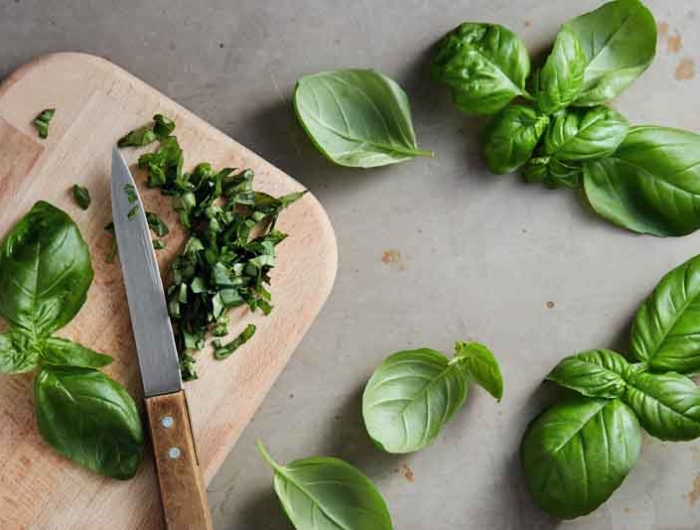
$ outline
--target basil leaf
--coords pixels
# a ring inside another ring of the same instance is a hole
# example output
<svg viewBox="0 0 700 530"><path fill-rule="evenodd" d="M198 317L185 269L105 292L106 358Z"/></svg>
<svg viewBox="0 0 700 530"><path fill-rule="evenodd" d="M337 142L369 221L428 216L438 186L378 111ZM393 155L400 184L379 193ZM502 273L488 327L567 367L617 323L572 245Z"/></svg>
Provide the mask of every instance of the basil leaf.
<svg viewBox="0 0 700 530"><path fill-rule="evenodd" d="M170 232L168 227L156 213L147 211L146 214L147 223L150 228L158 237L162 237L166 235Z"/></svg>
<svg viewBox="0 0 700 530"><path fill-rule="evenodd" d="M584 51L576 35L565 25L560 30L551 53L543 67L535 74L534 81L535 98L538 110L546 114L553 114L565 108L575 100L583 87L586 59Z"/></svg>
<svg viewBox="0 0 700 530"><path fill-rule="evenodd" d="M133 400L122 386L98 371L86 368L45 366L35 380L35 401L39 431L46 442L62 455L98 473L117 479L127 479L134 476L143 457L144 439L139 413Z"/></svg>
<svg viewBox="0 0 700 530"><path fill-rule="evenodd" d="M553 406L531 422L522 440L521 457L527 487L538 506L548 513L558 518L569 519L589 514L609 498L635 464L641 450L641 433L638 421L633 411L619 400L613 400L578 397L570 401Z"/></svg>
<svg viewBox="0 0 700 530"><path fill-rule="evenodd" d="M467 396L467 382L458 362L451 362L442 354L432 349L419 349L395 353L384 360L371 377L364 391L362 407L364 421L369 435L378 446L390 453L407 453L416 451L431 443L443 427L462 406Z"/></svg>
<svg viewBox="0 0 700 530"><path fill-rule="evenodd" d="M173 132L175 128L175 124L173 120L161 114L157 114L153 117L154 121L153 132L158 139L163 139L169 136Z"/></svg>
<svg viewBox="0 0 700 530"><path fill-rule="evenodd" d="M93 277L89 250L78 228L68 215L48 203L40 201L23 217L6 237L0 248L0 313L6 320L36 336L46 336L65 325L77 314L84 302Z"/></svg>
<svg viewBox="0 0 700 530"><path fill-rule="evenodd" d="M580 16L567 23L567 27L578 39L584 52L586 65L583 86L574 104L584 106L591 106L604 103L620 94L649 67L655 55L657 42L656 23L652 14L639 0L618 0L607 3L594 11Z"/></svg>
<svg viewBox="0 0 700 530"><path fill-rule="evenodd" d="M0 373L9 374L15 374L28 372L35 369L39 360L39 353L34 343L28 335L20 330L11 329L0 334Z"/></svg>
<svg viewBox="0 0 700 530"><path fill-rule="evenodd" d="M53 118L55 113L55 109L50 108L44 110L34 119L32 123L36 128L38 132L39 137L43 139L48 138L49 126L50 122Z"/></svg>
<svg viewBox="0 0 700 530"><path fill-rule="evenodd" d="M488 166L494 174L504 174L514 171L527 162L537 145L549 122L549 118L531 108L519 105L513 105L505 109L495 116L487 127L485 134L484 155Z"/></svg>
<svg viewBox="0 0 700 530"><path fill-rule="evenodd" d="M548 156L534 157L521 167L521 171L527 183L541 183L548 188L553 189L562 187L571 188L576 188L580 187L582 175L582 165L576 162L564 162Z"/></svg>
<svg viewBox="0 0 700 530"><path fill-rule="evenodd" d="M503 380L499 365L497 360L491 351L484 345L474 342L470 343L458 342L456 345L456 353L457 361L464 371L475 381L493 396L497 401L501 401L503 394Z"/></svg>
<svg viewBox="0 0 700 530"><path fill-rule="evenodd" d="M627 137L616 152L609 158L587 162L584 166L584 188L590 204L599 215L612 222L633 231L661 236L681 236L692 232L700 227L700 135L682 130L649 126L632 127Z"/></svg>
<svg viewBox="0 0 700 530"><path fill-rule="evenodd" d="M72 189L73 197L76 203L81 209L86 210L89 208L91 201L89 191L86 187L75 184Z"/></svg>
<svg viewBox="0 0 700 530"><path fill-rule="evenodd" d="M612 399L622 397L626 387L624 378L629 370L629 364L625 358L619 354L610 350L598 349L577 354L563 359L550 373L547 378L563 387L571 389L585 396L608 398Z"/></svg>
<svg viewBox="0 0 700 530"><path fill-rule="evenodd" d="M73 342L69 340L56 337L50 337L43 342L43 347L41 353L41 362L45 364L61 366L73 366L89 368L100 368L110 364L114 360L110 356L98 353L78 343Z"/></svg>
<svg viewBox="0 0 700 530"><path fill-rule="evenodd" d="M700 436L700 390L693 381L685 376L676 373L656 374L640 371L630 376L627 381L627 386L623 399L636 413L643 428L651 435L659 439L676 441L691 440Z"/></svg>
<svg viewBox="0 0 700 530"><path fill-rule="evenodd" d="M682 373L694 373L700 371L700 321L698 317L700 310L700 256L696 256L666 274L639 308L633 323L631 336L632 354L635 358L646 363L652 371L674 371Z"/></svg>
<svg viewBox="0 0 700 530"><path fill-rule="evenodd" d="M285 466L277 464L270 456L259 441L258 448L264 459L274 471L274 485L276 493L288 517L297 530L391 530L393 526L385 501L370 480L356 468L338 458L322 457L312 457L295 461Z"/></svg>
<svg viewBox="0 0 700 530"><path fill-rule="evenodd" d="M431 65L431 73L434 78L451 88L453 103L463 112L487 115L495 114L509 104L512 99L518 96L530 97L525 90L525 82L530 72L530 60L524 43L512 32L503 26L483 23L466 22L447 34L439 45L437 53Z"/></svg>
<svg viewBox="0 0 700 530"><path fill-rule="evenodd" d="M544 136L543 153L562 161L580 161L606 157L613 154L626 137L629 130L629 123L620 113L607 107L601 106L588 109L567 109L553 118Z"/></svg>
<svg viewBox="0 0 700 530"><path fill-rule="evenodd" d="M158 137L154 131L152 125L147 125L131 131L118 140L117 144L119 148L130 147L140 147L148 145L158 139Z"/></svg>
<svg viewBox="0 0 700 530"><path fill-rule="evenodd" d="M413 128L407 95L394 81L374 70L336 70L302 77L297 84L293 98L294 108L302 126L317 149L332 162L343 166L367 168L388 165L408 160L416 156L432 156L431 152L419 150Z"/></svg>

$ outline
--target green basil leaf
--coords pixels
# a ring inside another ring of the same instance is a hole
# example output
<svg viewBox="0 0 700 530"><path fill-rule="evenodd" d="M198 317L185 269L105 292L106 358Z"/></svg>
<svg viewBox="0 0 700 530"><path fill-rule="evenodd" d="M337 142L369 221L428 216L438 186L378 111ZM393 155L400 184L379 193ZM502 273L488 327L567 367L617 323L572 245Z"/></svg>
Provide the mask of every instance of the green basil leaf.
<svg viewBox="0 0 700 530"><path fill-rule="evenodd" d="M700 227L700 135L682 130L650 126L631 127L625 140L610 158L587 162L584 166L584 186L589 202L596 212L607 220L633 231L661 236L679 236L689 234Z"/></svg>
<svg viewBox="0 0 700 530"><path fill-rule="evenodd" d="M527 487L536 503L546 512L558 518L570 519L589 514L609 498L635 464L641 449L641 432L637 418L632 410L619 400L613 400L578 397L570 401L553 406L531 422L522 440L521 457Z"/></svg>
<svg viewBox="0 0 700 530"><path fill-rule="evenodd" d="M524 43L512 32L503 26L483 23L466 22L447 34L440 44L436 55L431 65L431 73L434 78L443 83L451 89L453 102L462 112L489 115L496 113L509 104L512 99L518 96L528 96L525 90L525 82L530 72L530 60Z"/></svg>
<svg viewBox="0 0 700 530"><path fill-rule="evenodd" d="M153 130L153 126L149 124L140 128L131 131L118 140L117 144L119 148L130 147L140 147L145 146L156 141L158 137Z"/></svg>
<svg viewBox="0 0 700 530"><path fill-rule="evenodd" d="M629 369L629 364L623 356L610 350L598 349L577 354L563 359L550 373L547 378L563 387L571 389L585 396L608 398L612 399L621 397L625 390L625 377Z"/></svg>
<svg viewBox="0 0 700 530"><path fill-rule="evenodd" d="M246 327L237 337L227 344L223 344L217 339L213 340L214 352L214 356L217 360L221 360L225 359L252 338L256 331L256 326L253 324L248 324Z"/></svg>
<svg viewBox="0 0 700 530"><path fill-rule="evenodd" d="M55 108L44 109L32 122L36 128L38 132L39 137L43 139L48 138L49 129L49 125L54 116L55 112Z"/></svg>
<svg viewBox="0 0 700 530"><path fill-rule="evenodd" d="M163 220L154 212L146 211L146 215L147 223L149 227L158 237L162 237L169 234L170 230Z"/></svg>
<svg viewBox="0 0 700 530"><path fill-rule="evenodd" d="M559 32L552 51L542 69L536 72L534 79L535 98L538 110L546 114L553 114L567 107L575 100L583 86L586 60L584 51L577 37L565 24Z"/></svg>
<svg viewBox="0 0 700 530"><path fill-rule="evenodd" d="M41 363L60 366L73 366L89 368L100 368L110 364L114 360L110 356L98 353L78 343L69 340L56 337L49 337L43 343L43 347L41 353Z"/></svg>
<svg viewBox="0 0 700 530"><path fill-rule="evenodd" d="M0 334L0 373L9 374L25 373L35 369L39 361L39 353L37 348L31 339L26 333L16 329L11 329Z"/></svg>
<svg viewBox="0 0 700 530"><path fill-rule="evenodd" d="M432 156L431 152L419 150L412 123L408 99L405 93L396 82L373 70L336 70L302 77L297 84L293 100L295 111L302 126L318 150L331 161L342 166L368 168L397 163L419 156Z"/></svg>
<svg viewBox="0 0 700 530"><path fill-rule="evenodd" d="M485 133L484 154L488 166L494 174L504 174L514 171L527 162L544 132L549 122L549 118L531 108L519 105L513 105L506 108L494 117L488 125Z"/></svg>
<svg viewBox="0 0 700 530"><path fill-rule="evenodd" d="M459 364L469 376L492 395L497 401L501 401L503 394L503 379L498 362L492 352L484 345L474 342L470 343L458 342L456 345L456 354Z"/></svg>
<svg viewBox="0 0 700 530"><path fill-rule="evenodd" d="M63 211L41 200L23 217L6 237L0 248L0 313L6 320L36 336L46 336L68 323L82 307L93 277L89 250L76 225Z"/></svg>
<svg viewBox="0 0 700 530"><path fill-rule="evenodd" d="M700 436L700 390L693 381L685 376L672 372L665 374L654 374L641 371L631 375L628 379L625 393L623 399L636 413L643 428L651 435L659 439L676 441L691 440Z"/></svg>
<svg viewBox="0 0 700 530"><path fill-rule="evenodd" d="M696 256L666 274L639 308L633 323L631 336L632 354L635 358L646 363L652 371L675 371L681 373L694 373L700 371L700 320L697 316L700 312L700 256Z"/></svg>
<svg viewBox="0 0 700 530"><path fill-rule="evenodd" d="M657 34L656 23L652 14L639 0L618 0L607 3L594 11L580 16L567 23L567 27L578 38L585 55L586 66L584 74L584 86L573 104L584 106L591 106L604 103L620 94L649 67L655 55L657 42Z"/></svg>
<svg viewBox="0 0 700 530"><path fill-rule="evenodd" d="M162 139L169 136L173 132L175 128L175 124L173 120L161 114L157 114L153 117L154 121L153 132L157 138Z"/></svg>
<svg viewBox="0 0 700 530"><path fill-rule="evenodd" d="M99 371L86 368L45 366L36 378L35 385L36 412L39 430L45 441L59 453L97 473L118 479L128 479L134 476L143 457L144 439L141 422L135 403L123 387Z"/></svg>
<svg viewBox="0 0 700 530"><path fill-rule="evenodd" d="M81 209L86 210L89 208L91 201L89 191L86 187L75 184L72 189L73 197L76 203Z"/></svg>
<svg viewBox="0 0 700 530"><path fill-rule="evenodd" d="M532 157L526 164L521 167L521 171L527 183L540 183L551 189L563 187L570 188L576 188L580 187L583 170L581 164L574 162L564 162L548 156Z"/></svg>
<svg viewBox="0 0 700 530"><path fill-rule="evenodd" d="M395 353L384 360L371 377L364 391L362 407L364 421L369 435L378 446L390 453L407 453L416 451L431 443L443 427L462 406L467 396L467 384L458 362L451 362L442 354L432 349L419 349Z"/></svg>
<svg viewBox="0 0 700 530"><path fill-rule="evenodd" d="M629 130L629 124L625 117L616 111L607 107L600 106L587 109L581 108L573 108L564 110L553 118L544 136L543 153L562 161L580 161L606 157L613 154L624 140Z"/></svg>
<svg viewBox="0 0 700 530"><path fill-rule="evenodd" d="M312 457L298 460L284 466L277 464L266 451L262 444L258 442L258 448L264 459L274 471L274 485L276 493L288 517L297 530L391 530L393 526L385 501L370 480L356 468L340 459L327 457Z"/></svg>

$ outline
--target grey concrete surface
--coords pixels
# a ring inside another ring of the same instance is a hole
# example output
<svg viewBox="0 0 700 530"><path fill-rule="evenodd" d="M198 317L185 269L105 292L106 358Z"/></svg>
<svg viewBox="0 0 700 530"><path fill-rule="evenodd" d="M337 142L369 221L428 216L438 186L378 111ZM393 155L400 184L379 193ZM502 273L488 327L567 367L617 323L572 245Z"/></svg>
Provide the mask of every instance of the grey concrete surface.
<svg viewBox="0 0 700 530"><path fill-rule="evenodd" d="M637 236L612 227L590 213L575 193L524 185L516 176L490 176L481 159L478 140L483 121L460 115L426 73L432 45L445 32L463 20L497 21L518 31L534 55L553 40L559 23L599 4L594 0L416 0L410 1L228 0L0 0L0 76L37 55L65 49L105 55L299 179L324 203L336 228L340 251L340 267L335 289L322 313L209 489L217 529L277 530L290 528L273 495L270 472L253 448L259 438L280 462L314 454L339 455L363 469L383 491L398 530L488 529L687 530L700 527L700 443L668 444L646 438L640 462L611 500L591 516L561 525L538 511L524 490L516 454L523 428L548 399L539 382L560 357L589 347L627 347L628 327L636 307L664 272L700 251L700 234L670 241ZM393 457L379 453L368 441L360 417L360 397L364 382L386 354L421 344L448 351L457 339L477 339L491 346L501 360L506 382L504 401L499 406L481 389L472 389L467 405L432 446L413 456ZM294 119L289 100L296 79L303 74L340 67L375 67L396 79L408 91L421 147L436 150L438 156L371 171L335 168L315 152ZM700 66L700 5L697 0L648 0L658 20L666 25L654 66L614 104L636 123L655 123L700 130L700 80L694 77L693 60Z"/></svg>

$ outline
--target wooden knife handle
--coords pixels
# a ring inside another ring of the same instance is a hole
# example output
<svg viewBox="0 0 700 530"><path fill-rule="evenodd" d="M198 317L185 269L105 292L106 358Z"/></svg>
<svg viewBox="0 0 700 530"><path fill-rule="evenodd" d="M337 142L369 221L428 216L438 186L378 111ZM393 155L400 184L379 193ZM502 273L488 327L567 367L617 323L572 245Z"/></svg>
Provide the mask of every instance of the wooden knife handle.
<svg viewBox="0 0 700 530"><path fill-rule="evenodd" d="M212 530L211 516L208 507L206 492L196 453L186 398L183 390L175 393L146 398L146 405L166 526L168 530Z"/></svg>

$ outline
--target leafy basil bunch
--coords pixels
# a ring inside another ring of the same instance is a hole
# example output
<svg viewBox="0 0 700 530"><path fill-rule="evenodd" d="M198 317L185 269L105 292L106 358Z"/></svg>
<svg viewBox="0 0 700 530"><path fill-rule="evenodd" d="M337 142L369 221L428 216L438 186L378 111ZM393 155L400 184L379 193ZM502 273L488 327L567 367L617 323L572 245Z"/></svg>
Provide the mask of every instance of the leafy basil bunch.
<svg viewBox="0 0 700 530"><path fill-rule="evenodd" d="M38 370L34 386L36 411L39 431L46 442L62 455L98 473L118 479L128 479L134 475L142 459L144 439L141 422L135 403L124 388L97 369L112 363L112 358L98 353L80 344L51 335L71 321L84 304L93 276L89 250L77 226L66 213L46 202L38 202L17 224L0 245L0 315L11 324L10 329L0 334L0 374L18 374Z"/></svg>
<svg viewBox="0 0 700 530"><path fill-rule="evenodd" d="M687 375L700 372L700 256L696 256L667 274L639 308L632 327L630 360L615 352L603 349L592 350L564 358L546 378L574 392L574 396L550 408L531 422L522 440L521 459L528 488L537 504L551 515L568 519L588 514L608 499L633 467L640 453L642 428L656 438L672 441L692 440L700 437L700 389Z"/></svg>
<svg viewBox="0 0 700 530"><path fill-rule="evenodd" d="M455 355L451 360L438 351L426 348L398 352L387 357L370 378L363 395L363 418L369 435L377 446L390 453L408 453L417 451L431 443L456 412L463 406L467 396L467 383L471 379L483 387L500 402L503 392L503 380L497 360L489 350L481 344L457 342Z"/></svg>
<svg viewBox="0 0 700 530"><path fill-rule="evenodd" d="M520 169L527 182L539 182L550 188L583 186L587 198L594 210L605 219L633 231L661 236L680 236L700 228L700 208L696 207L700 190L700 135L662 127L631 127L625 117L604 105L621 93L649 67L655 55L657 38L654 16L639 0L614 0L594 11L575 18L563 25L544 64L530 76L531 66L524 43L511 31L499 25L469 22L462 24L443 39L431 66L432 75L451 89L453 101L463 112L494 116L485 131L484 156L489 167L495 174L504 174Z"/></svg>

